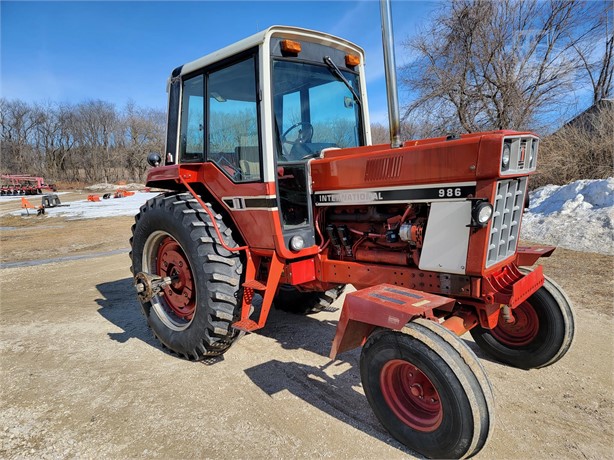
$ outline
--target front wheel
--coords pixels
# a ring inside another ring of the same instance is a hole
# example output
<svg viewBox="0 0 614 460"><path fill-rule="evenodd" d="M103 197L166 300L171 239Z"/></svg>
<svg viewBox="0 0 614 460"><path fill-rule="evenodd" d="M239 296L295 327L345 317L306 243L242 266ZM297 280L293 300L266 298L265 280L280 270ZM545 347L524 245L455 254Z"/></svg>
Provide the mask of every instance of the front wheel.
<svg viewBox="0 0 614 460"><path fill-rule="evenodd" d="M410 448L430 458L464 458L474 455L483 448L492 429L494 404L491 388L483 369L472 351L452 333L438 324L424 319L418 319L411 322L401 331L377 330L368 339L362 351L360 362L361 379L366 396L376 416L388 431L399 441Z"/></svg>
<svg viewBox="0 0 614 460"><path fill-rule="evenodd" d="M573 310L571 303L561 288L546 276L543 286L524 302L512 310L514 323L507 323L500 314L498 325L491 330L485 329L478 326L470 331L477 345L485 352L496 360L521 369L541 368L553 364L564 356L569 350L573 342L575 331L575 322Z"/></svg>
<svg viewBox="0 0 614 460"><path fill-rule="evenodd" d="M155 197L142 206L132 229L131 247L132 269L134 274L142 272L162 278L169 277L173 281L150 300L140 302L150 328L163 345L180 356L193 360L201 360L207 357L218 355L226 351L239 335L230 325L239 318L241 302L240 290L243 268L239 253L228 251L222 247L208 215L190 194L169 194ZM228 246L235 246L231 230L225 226L221 215L216 215L216 222Z"/></svg>

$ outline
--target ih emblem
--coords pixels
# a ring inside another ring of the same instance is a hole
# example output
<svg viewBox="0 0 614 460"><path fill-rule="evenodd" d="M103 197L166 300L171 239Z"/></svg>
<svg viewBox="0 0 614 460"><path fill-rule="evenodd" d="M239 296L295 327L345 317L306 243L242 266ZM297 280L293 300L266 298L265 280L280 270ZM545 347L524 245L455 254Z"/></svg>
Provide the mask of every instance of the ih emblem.
<svg viewBox="0 0 614 460"><path fill-rule="evenodd" d="M524 164L526 152L526 144L522 144L520 150L520 156L519 163Z"/></svg>

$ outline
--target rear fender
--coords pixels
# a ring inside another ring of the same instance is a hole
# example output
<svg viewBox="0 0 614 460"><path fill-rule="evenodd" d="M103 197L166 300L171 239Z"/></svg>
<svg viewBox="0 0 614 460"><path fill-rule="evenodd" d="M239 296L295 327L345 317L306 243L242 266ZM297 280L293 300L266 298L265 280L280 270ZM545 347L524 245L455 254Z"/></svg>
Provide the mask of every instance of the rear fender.
<svg viewBox="0 0 614 460"><path fill-rule="evenodd" d="M378 285L347 294L345 299L329 358L334 359L340 353L362 346L375 327L382 327L394 330L400 330L415 317L423 317L435 320L434 309L450 306L455 303L453 299L388 284Z"/></svg>

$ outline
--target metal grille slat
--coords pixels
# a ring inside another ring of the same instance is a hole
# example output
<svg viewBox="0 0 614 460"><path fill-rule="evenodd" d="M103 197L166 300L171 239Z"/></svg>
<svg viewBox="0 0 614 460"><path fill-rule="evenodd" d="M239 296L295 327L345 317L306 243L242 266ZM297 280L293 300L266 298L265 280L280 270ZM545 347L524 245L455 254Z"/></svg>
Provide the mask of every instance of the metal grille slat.
<svg viewBox="0 0 614 460"><path fill-rule="evenodd" d="M493 216L491 225L486 265L488 267L502 261L515 254L518 242L522 213L524 205L524 198L526 193L527 177L517 179L513 179L498 181L497 186Z"/></svg>

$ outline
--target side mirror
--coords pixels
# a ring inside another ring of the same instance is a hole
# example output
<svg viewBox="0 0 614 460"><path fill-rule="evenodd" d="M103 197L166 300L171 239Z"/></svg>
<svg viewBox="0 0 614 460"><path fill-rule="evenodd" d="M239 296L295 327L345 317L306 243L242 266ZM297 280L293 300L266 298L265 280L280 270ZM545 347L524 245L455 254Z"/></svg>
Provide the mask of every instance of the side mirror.
<svg viewBox="0 0 614 460"><path fill-rule="evenodd" d="M153 152L148 155L147 160L147 161L150 166L155 167L160 166L162 160L160 154L156 153L157 152Z"/></svg>

